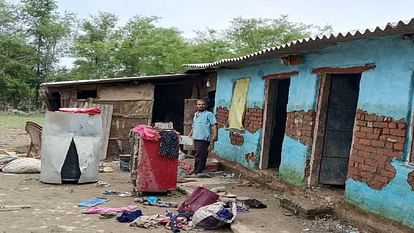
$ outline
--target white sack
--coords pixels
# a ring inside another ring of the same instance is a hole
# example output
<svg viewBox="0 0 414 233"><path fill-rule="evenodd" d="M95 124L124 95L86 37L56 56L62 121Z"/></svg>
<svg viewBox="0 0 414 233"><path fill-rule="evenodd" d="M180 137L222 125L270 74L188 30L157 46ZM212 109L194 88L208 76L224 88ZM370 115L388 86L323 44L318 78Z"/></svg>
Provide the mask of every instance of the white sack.
<svg viewBox="0 0 414 233"><path fill-rule="evenodd" d="M2 169L3 172L8 173L40 173L41 162L39 159L29 158L18 158L10 162L5 166Z"/></svg>

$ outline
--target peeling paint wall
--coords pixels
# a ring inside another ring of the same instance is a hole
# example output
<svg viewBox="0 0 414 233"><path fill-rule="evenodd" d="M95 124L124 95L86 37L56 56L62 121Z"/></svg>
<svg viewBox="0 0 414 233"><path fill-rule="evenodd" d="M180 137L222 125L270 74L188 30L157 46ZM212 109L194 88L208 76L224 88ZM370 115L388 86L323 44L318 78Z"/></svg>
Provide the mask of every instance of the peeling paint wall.
<svg viewBox="0 0 414 233"><path fill-rule="evenodd" d="M357 108L367 113L394 119L405 119L407 129L403 149L399 143L398 148L402 149L398 157L394 157L390 163L395 171L395 176L380 187L370 187L366 182L348 177L346 184L346 200L372 212L414 228L414 195L413 188L414 166L405 164L409 157L409 150L412 141L411 134L412 123L411 116L413 110L414 60L414 45L412 41L402 39L402 36L389 36L381 38L361 40L344 43L340 43L335 46L303 54L303 64L292 66L282 66L278 59L251 63L241 68L230 70L223 69L218 71L216 105L225 108L229 108L234 80L247 76L252 78L247 97L247 108L263 108L265 86L262 77L271 74L294 71L299 71L299 75L291 77L287 112L316 112L319 82L317 75L312 73L312 69L320 67L351 67L374 63L377 68L362 73L360 85L360 90ZM311 149L311 145L302 144L300 140L285 135L282 148L282 160L279 169L280 177L288 182L299 185L304 184L306 166L309 160ZM252 134L246 130L243 132L244 144L240 146L230 144L230 132L223 126L219 131L219 140L216 144L215 153L219 156L236 162L248 168L254 169L258 167L258 161L247 160L247 154L252 152L256 155L260 154L260 141L262 134L261 129ZM375 151L369 156L378 156Z"/></svg>

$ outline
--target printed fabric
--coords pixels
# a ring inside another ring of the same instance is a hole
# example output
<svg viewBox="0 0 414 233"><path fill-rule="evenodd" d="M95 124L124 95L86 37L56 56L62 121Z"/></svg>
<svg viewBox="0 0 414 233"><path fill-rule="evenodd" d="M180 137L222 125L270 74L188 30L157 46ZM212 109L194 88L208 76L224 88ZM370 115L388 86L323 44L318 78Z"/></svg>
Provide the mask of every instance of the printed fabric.
<svg viewBox="0 0 414 233"><path fill-rule="evenodd" d="M179 139L178 134L174 131L161 131L160 134L161 139L160 146L160 155L165 156L171 159L178 159L179 153Z"/></svg>

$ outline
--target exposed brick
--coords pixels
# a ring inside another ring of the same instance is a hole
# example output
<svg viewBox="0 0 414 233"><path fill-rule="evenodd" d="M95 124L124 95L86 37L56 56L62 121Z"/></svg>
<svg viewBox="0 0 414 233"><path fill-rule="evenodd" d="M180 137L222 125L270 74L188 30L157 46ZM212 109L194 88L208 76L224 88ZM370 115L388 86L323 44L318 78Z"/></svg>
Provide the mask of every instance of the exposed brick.
<svg viewBox="0 0 414 233"><path fill-rule="evenodd" d="M404 146L404 144L400 143L395 143L394 145L394 149L397 150L402 151Z"/></svg>
<svg viewBox="0 0 414 233"><path fill-rule="evenodd" d="M263 120L263 109L256 107L252 108L248 108L246 111L244 121L244 125L245 129L252 133L253 133L262 128Z"/></svg>
<svg viewBox="0 0 414 233"><path fill-rule="evenodd" d="M388 123L386 122L381 122L383 121L379 122L375 122L373 123L373 127L382 128L387 128L388 127Z"/></svg>
<svg viewBox="0 0 414 233"><path fill-rule="evenodd" d="M361 132L372 133L373 133L373 128L367 127L361 127Z"/></svg>
<svg viewBox="0 0 414 233"><path fill-rule="evenodd" d="M406 139L406 126L405 119L396 120L387 116L378 116L375 114L370 114L364 111L357 110L357 123L355 127L360 127L360 132L356 131L354 134L354 143L351 152L349 163L352 168L348 170L348 177L366 183L370 187L377 190L381 189L389 183L396 175L396 170L391 164L392 159L402 157L404 143ZM414 192L414 174L408 179Z"/></svg>
<svg viewBox="0 0 414 233"><path fill-rule="evenodd" d="M396 129L398 125L399 124L395 122L392 122L388 123L388 128L392 129Z"/></svg>
<svg viewBox="0 0 414 233"><path fill-rule="evenodd" d="M373 140L371 142L371 146L378 147L384 147L385 145L385 143L381 141Z"/></svg>
<svg viewBox="0 0 414 233"><path fill-rule="evenodd" d="M390 129L390 134L396 136L405 136L405 130L403 129Z"/></svg>
<svg viewBox="0 0 414 233"><path fill-rule="evenodd" d="M221 106L220 106L216 108L217 119L218 127L220 128L227 127L228 125L228 120L229 112L228 108Z"/></svg>
<svg viewBox="0 0 414 233"><path fill-rule="evenodd" d="M414 191L414 171L413 171L409 173L407 179L407 180L411 187L412 191Z"/></svg>
<svg viewBox="0 0 414 233"><path fill-rule="evenodd" d="M244 139L243 135L240 134L236 132L230 132L230 140L231 144L235 145L239 145L239 146L244 144Z"/></svg>
<svg viewBox="0 0 414 233"><path fill-rule="evenodd" d="M312 143L313 136L314 124L316 113L313 111L303 112L305 111L296 111L294 112L288 112L287 115L287 121L285 131L286 135L294 139L299 140L302 144L309 145Z"/></svg>

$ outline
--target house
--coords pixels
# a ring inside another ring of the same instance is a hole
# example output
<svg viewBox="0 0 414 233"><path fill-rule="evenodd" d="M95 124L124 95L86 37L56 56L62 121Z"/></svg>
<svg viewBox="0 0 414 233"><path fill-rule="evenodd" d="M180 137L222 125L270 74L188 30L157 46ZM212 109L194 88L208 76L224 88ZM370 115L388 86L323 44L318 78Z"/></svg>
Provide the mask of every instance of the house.
<svg viewBox="0 0 414 233"><path fill-rule="evenodd" d="M370 212L414 228L414 151L413 147L414 19L408 22L391 23L371 30L358 31L304 39L264 50L238 58L224 59L215 62L202 64L186 64L191 69L216 69L217 75L215 110L219 124L219 139L215 145L214 152L218 157L235 162L249 169L276 169L283 181L300 186L331 185L345 188L345 200Z"/></svg>
<svg viewBox="0 0 414 233"><path fill-rule="evenodd" d="M40 93L49 111L55 111L62 107L97 107L103 109L103 117L107 125L107 148L107 152L101 158L118 156L120 154L129 154L131 150L129 133L132 128L138 124L151 124L157 122L172 122L175 130L185 134L189 132L193 115L196 110L196 99L202 97L209 97L214 104L216 74L203 70L180 74L172 74L104 79L70 81L50 82L41 84Z"/></svg>

